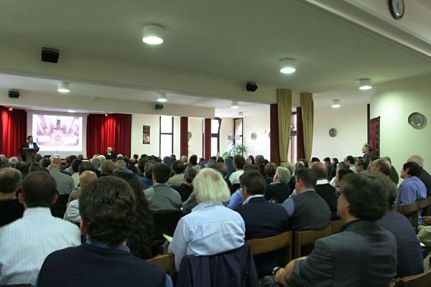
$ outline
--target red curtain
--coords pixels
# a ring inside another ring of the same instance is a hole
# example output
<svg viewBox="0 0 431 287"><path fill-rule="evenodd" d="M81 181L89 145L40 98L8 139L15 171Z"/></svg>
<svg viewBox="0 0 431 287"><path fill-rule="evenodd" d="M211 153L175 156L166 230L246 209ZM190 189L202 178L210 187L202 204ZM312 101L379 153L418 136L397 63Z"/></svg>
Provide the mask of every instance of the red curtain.
<svg viewBox="0 0 431 287"><path fill-rule="evenodd" d="M278 105L276 104L271 104L270 107L270 161L276 163L278 166L280 163L279 146L279 142L278 121Z"/></svg>
<svg viewBox="0 0 431 287"><path fill-rule="evenodd" d="M297 159L304 159L305 157L304 139L303 128L302 112L302 108L301 107L297 107L296 112L297 110L296 118L297 116Z"/></svg>
<svg viewBox="0 0 431 287"><path fill-rule="evenodd" d="M369 122L369 135L370 143L369 143L372 149L374 155L379 156L380 156L380 117L372 118Z"/></svg>
<svg viewBox="0 0 431 287"><path fill-rule="evenodd" d="M184 155L188 157L188 117L181 117L180 120L180 156L182 156Z"/></svg>
<svg viewBox="0 0 431 287"><path fill-rule="evenodd" d="M105 154L107 147L112 147L116 154L120 153L126 156L131 156L131 115L127 114L110 114L106 116L103 114L89 114L87 120L87 140L86 138L87 155L88 159L95 154Z"/></svg>
<svg viewBox="0 0 431 287"><path fill-rule="evenodd" d="M10 112L8 108L0 107L1 120L0 127L1 134L0 143L0 153L4 154L8 157L15 156L19 156L19 150L20 146L26 142L27 132L27 114L25 110L14 109Z"/></svg>

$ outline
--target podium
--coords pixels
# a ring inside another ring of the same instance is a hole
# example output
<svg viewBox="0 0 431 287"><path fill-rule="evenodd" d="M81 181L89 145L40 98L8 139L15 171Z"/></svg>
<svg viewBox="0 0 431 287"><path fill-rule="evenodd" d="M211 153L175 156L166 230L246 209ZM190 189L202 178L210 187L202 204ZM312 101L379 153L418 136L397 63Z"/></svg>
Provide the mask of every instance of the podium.
<svg viewBox="0 0 431 287"><path fill-rule="evenodd" d="M39 150L39 148L23 148L21 149L22 153L23 160L27 163L33 163L36 154Z"/></svg>

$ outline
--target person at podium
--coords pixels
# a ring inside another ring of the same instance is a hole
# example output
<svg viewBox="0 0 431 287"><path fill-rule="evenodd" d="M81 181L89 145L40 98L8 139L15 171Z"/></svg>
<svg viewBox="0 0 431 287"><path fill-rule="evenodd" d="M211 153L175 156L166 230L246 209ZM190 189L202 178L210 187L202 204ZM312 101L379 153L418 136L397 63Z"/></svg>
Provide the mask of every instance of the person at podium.
<svg viewBox="0 0 431 287"><path fill-rule="evenodd" d="M38 147L37 143L33 142L33 138L31 135L27 137L27 142L22 145L20 149L22 157L24 160L24 161L29 163L33 162L33 159L35 155L39 150L39 145Z"/></svg>

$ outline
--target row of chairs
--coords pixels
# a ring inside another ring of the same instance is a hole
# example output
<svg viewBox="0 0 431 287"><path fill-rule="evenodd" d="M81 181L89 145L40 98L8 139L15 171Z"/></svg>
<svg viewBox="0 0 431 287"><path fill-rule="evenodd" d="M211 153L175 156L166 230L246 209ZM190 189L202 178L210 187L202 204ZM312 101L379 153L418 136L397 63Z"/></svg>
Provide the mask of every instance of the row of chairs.
<svg viewBox="0 0 431 287"><path fill-rule="evenodd" d="M342 219L331 222L328 226L320 230L300 231L290 231L274 236L265 238L249 240L247 243L249 244L251 251L253 255L258 255L267 253L285 248L287 248L288 251L286 255L286 262L294 258L297 258L303 255L303 248L312 245L316 240L340 231L343 225ZM148 260L148 262L158 265L173 278L175 274L174 254L166 254L164 255L160 255Z"/></svg>

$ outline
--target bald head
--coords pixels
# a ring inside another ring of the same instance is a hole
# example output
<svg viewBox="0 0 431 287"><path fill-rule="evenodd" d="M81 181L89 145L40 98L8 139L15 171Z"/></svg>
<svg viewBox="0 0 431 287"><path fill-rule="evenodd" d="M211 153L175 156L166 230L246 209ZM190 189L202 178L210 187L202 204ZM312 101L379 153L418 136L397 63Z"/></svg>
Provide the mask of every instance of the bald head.
<svg viewBox="0 0 431 287"><path fill-rule="evenodd" d="M311 171L317 179L326 179L328 175L328 171L327 166L325 163L319 162L313 162L311 166Z"/></svg>
<svg viewBox="0 0 431 287"><path fill-rule="evenodd" d="M81 189L82 189L86 186L93 181L97 179L97 174L94 172L89 170L85 170L87 171L82 172L79 178L80 184Z"/></svg>
<svg viewBox="0 0 431 287"><path fill-rule="evenodd" d="M61 159L60 155L56 154L52 156L51 159L51 165L60 165L61 163Z"/></svg>

